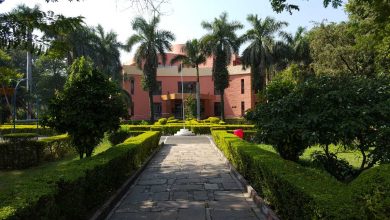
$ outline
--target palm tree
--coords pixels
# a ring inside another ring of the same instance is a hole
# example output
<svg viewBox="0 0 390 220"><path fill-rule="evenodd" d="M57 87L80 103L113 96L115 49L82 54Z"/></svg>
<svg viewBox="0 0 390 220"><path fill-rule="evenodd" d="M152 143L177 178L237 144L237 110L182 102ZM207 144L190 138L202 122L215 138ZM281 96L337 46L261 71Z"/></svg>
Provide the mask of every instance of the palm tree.
<svg viewBox="0 0 390 220"><path fill-rule="evenodd" d="M159 55L164 65L166 62L166 55L165 51L170 50L171 46L171 42L175 39L174 35L169 31L156 29L160 21L159 17L153 17L149 23L145 19L141 17L136 17L132 23L132 29L138 32L131 36L127 41L126 48L129 52L135 44L140 43L140 45L135 53L135 60L138 66L143 72L143 89L149 93L150 117L150 121L154 122L153 92L153 89L157 87L156 78L157 74L157 70L159 62Z"/></svg>
<svg viewBox="0 0 390 220"><path fill-rule="evenodd" d="M178 55L174 57L171 61L171 65L172 64L182 60L183 64L191 66L196 68L197 80L196 85L196 89L197 111L197 119L200 120L200 92L199 71L199 65L205 62L206 61L206 57L204 53L201 49L200 43L199 43L197 39L195 39L187 41L184 48L186 55Z"/></svg>
<svg viewBox="0 0 390 220"><path fill-rule="evenodd" d="M223 121L225 119L224 110L224 91L229 85L229 73L227 67L231 60L233 53L237 54L240 46L240 41L235 32L238 30L243 28L242 24L236 21L230 22L230 24L227 20L228 14L224 12L218 17L220 18L215 18L213 22L207 22L203 21L201 25L205 29L209 31L202 39L202 44L205 51L208 56L213 56L213 64L212 73L214 82L214 86L216 90L220 92L221 102L221 117Z"/></svg>
<svg viewBox="0 0 390 220"><path fill-rule="evenodd" d="M249 41L250 43L248 47L244 50L242 54L242 58L243 66L251 68L252 81L252 86L255 91L262 90L266 84L267 79L271 78L266 74L270 74L270 70L273 64L275 64L278 59L277 53L284 48L282 43L275 43L274 36L277 33L282 34L284 33L280 31L283 27L289 25L285 22L281 22L267 16L264 20L261 19L256 15L251 14L247 16L247 20L249 21L253 28L249 30L241 37L243 42Z"/></svg>
<svg viewBox="0 0 390 220"><path fill-rule="evenodd" d="M285 34L283 37L287 43L290 49L291 53L291 55L290 60L298 64L304 65L308 65L311 61L310 56L310 48L309 41L306 34L306 29L300 26L299 26L296 32L293 37L291 34Z"/></svg>
<svg viewBox="0 0 390 220"><path fill-rule="evenodd" d="M95 29L95 33L97 36L98 41L95 43L97 43L98 61L94 63L106 74L110 74L113 79L118 83L120 82L120 72L121 70L120 53L119 49L122 45L118 42L116 33L111 31L106 33L101 25L98 25Z"/></svg>

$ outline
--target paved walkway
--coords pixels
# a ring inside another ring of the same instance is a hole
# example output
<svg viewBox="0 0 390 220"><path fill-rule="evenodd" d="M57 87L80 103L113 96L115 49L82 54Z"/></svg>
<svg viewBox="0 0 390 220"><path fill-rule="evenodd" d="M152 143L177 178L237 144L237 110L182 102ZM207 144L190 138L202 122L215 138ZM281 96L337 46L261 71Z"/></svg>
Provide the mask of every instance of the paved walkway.
<svg viewBox="0 0 390 220"><path fill-rule="evenodd" d="M175 137L171 136L166 139L165 146L156 155L149 164L132 187L128 191L110 214L107 219L119 220L120 219L146 219L155 220L159 219L198 220L209 219L216 220L221 219L225 220L236 219L244 220L260 219L258 213L258 209L251 199L246 196L235 178L230 172L217 150L210 144L210 140L205 136L189 137Z"/></svg>

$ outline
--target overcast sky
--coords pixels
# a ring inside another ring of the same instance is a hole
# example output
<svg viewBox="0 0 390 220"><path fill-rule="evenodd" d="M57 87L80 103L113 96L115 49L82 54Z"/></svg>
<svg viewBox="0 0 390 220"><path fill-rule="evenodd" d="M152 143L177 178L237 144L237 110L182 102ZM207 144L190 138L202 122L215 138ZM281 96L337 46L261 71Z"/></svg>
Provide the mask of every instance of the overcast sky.
<svg viewBox="0 0 390 220"><path fill-rule="evenodd" d="M323 8L322 0L311 0L307 1L297 0L291 0L287 2L296 3L300 5L300 11L295 11L292 16L286 12L278 14L272 11L269 0L169 0L169 3L164 5L162 9L164 14L161 18L160 28L172 31L176 37L175 43L184 43L186 40L203 36L206 32L202 29L200 25L202 21L211 21L225 10L229 15L229 20L236 20L242 22L245 27L240 34L250 27L246 20L247 14L257 14L261 17L271 16L281 21L287 21L290 25L284 30L293 33L299 25L309 29L315 24L312 22L320 22L324 20L337 22L347 20L347 16L344 11L343 7L336 9L330 8ZM0 13L8 12L19 4L25 4L31 7L38 4L44 12L50 10L58 14L62 14L68 16L84 16L86 24L95 26L100 23L106 31L111 30L117 32L119 41L123 42L134 33L131 27L131 22L135 16L147 16L147 12L141 12L131 7L129 0L81 0L80 2L64 0L48 3L44 0L5 0L0 6ZM122 52L121 61L126 62L130 60L132 54Z"/></svg>

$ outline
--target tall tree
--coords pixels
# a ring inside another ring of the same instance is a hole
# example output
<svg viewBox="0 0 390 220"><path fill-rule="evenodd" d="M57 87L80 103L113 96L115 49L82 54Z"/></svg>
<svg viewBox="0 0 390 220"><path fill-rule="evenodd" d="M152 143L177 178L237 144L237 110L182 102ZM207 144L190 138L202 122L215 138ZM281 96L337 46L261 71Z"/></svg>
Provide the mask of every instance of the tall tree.
<svg viewBox="0 0 390 220"><path fill-rule="evenodd" d="M206 57L204 52L202 51L201 46L198 40L195 39L187 41L184 48L186 55L178 55L174 57L171 61L172 64L181 61L183 62L183 64L191 66L196 69L197 78L196 87L196 99L197 103L196 106L197 118L199 121L201 117L200 108L200 91L199 70L199 65L205 62L206 61Z"/></svg>
<svg viewBox="0 0 390 220"><path fill-rule="evenodd" d="M296 31L294 35L288 34L284 34L284 38L290 50L289 59L290 61L300 65L307 65L311 62L310 53L310 43L307 34L306 29L303 27L299 26Z"/></svg>
<svg viewBox="0 0 390 220"><path fill-rule="evenodd" d="M256 15L252 15L248 15L247 19L253 27L245 33L242 37L242 41L251 43L247 47L242 53L242 57L243 67L251 67L252 82L252 86L255 91L262 90L266 84L267 78L267 74L269 74L272 66L276 62L275 56L276 50L281 49L283 45L276 47L274 38L277 33L282 34L281 29L289 24L285 22L278 21L268 16L263 20Z"/></svg>
<svg viewBox="0 0 390 220"><path fill-rule="evenodd" d="M66 29L74 24L80 22L80 18L67 18L61 15L56 15L52 12L48 13L41 11L39 7L30 8L24 5L20 5L8 13L0 14L0 46L9 48L16 47L27 51L27 63L26 68L27 88L30 93L33 85L32 78L32 55L37 52L40 52L50 47L50 42L53 41L57 30ZM28 107L28 118L31 118L31 106L29 102ZM44 34L37 35L34 31L42 32Z"/></svg>
<svg viewBox="0 0 390 220"><path fill-rule="evenodd" d="M221 99L221 117L223 121L225 119L224 108L224 91L229 85L229 73L227 67L230 63L233 53L238 54L240 43L239 37L237 36L236 31L243 28L243 26L240 22L236 21L228 22L228 15L225 11L217 18L215 18L213 22L209 22L203 21L201 24L203 28L210 32L202 38L203 47L208 56L213 56L213 64L212 73L214 82L214 86L217 91L219 91Z"/></svg>
<svg viewBox="0 0 390 220"><path fill-rule="evenodd" d="M166 51L171 49L171 41L175 40L174 34L169 31L156 29L160 21L159 17L153 17L149 23L145 19L141 17L136 17L132 23L132 29L138 33L133 35L127 40L126 48L129 52L133 46L138 43L140 44L138 48L135 53L135 60L138 66L143 72L143 89L149 93L150 116L150 120L154 122L153 92L157 85L156 81L158 64L159 64L159 57L164 65L166 62Z"/></svg>
<svg viewBox="0 0 390 220"><path fill-rule="evenodd" d="M102 26L98 25L95 29L95 33L98 37L97 48L98 57L99 61L95 62L99 70L100 70L104 73L110 74L113 80L119 83L120 79L121 71L120 52L119 49L122 45L118 42L117 38L117 34L113 31L105 32Z"/></svg>
<svg viewBox="0 0 390 220"><path fill-rule="evenodd" d="M354 75L365 75L369 76L375 74L374 61L374 51L373 47L363 50L357 46L356 35L351 26L352 24L347 22L343 22L338 24L334 23L327 24L322 23L313 28L309 33L310 43L310 51L313 61L311 66L312 66L316 74L341 75L345 74Z"/></svg>

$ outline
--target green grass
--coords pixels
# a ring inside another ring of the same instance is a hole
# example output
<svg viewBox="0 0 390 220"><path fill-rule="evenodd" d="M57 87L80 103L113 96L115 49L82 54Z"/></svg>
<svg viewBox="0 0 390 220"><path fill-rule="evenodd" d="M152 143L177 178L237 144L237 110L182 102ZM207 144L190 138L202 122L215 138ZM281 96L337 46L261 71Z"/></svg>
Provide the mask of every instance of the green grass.
<svg viewBox="0 0 390 220"><path fill-rule="evenodd" d="M349 164L353 167L357 169L360 167L362 160L361 153L357 151L347 150L346 150L341 146L330 145L330 150L332 153L336 153L336 154L338 158L347 160ZM312 160L311 155L316 151L320 151L324 153L324 149L318 146L312 146L304 151L303 155L300 156L300 160L305 163L309 163L310 164ZM260 144L261 145L257 145L262 149L271 152L276 153L275 149L272 147L273 146Z"/></svg>
<svg viewBox="0 0 390 220"><path fill-rule="evenodd" d="M61 176L61 171L65 166L71 162L79 159L78 155L70 155L58 161L48 162L38 166L23 170L0 171L0 192L4 190L17 192L17 190L22 184L31 183L32 188L34 186L34 182L39 182L38 180L46 177L47 176L52 176L56 173ZM93 156L94 156L108 150L111 146L110 142L106 138L94 149Z"/></svg>

